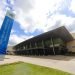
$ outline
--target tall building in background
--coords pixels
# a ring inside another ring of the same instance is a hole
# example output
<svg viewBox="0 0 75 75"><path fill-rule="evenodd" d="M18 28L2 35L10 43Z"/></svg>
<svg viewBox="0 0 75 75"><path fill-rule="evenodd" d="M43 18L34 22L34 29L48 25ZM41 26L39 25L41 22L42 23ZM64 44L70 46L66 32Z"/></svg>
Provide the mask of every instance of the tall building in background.
<svg viewBox="0 0 75 75"><path fill-rule="evenodd" d="M14 15L11 11L7 11L6 15L3 22L0 32L0 54L6 54L6 51L8 43L11 30L13 25L14 19Z"/></svg>

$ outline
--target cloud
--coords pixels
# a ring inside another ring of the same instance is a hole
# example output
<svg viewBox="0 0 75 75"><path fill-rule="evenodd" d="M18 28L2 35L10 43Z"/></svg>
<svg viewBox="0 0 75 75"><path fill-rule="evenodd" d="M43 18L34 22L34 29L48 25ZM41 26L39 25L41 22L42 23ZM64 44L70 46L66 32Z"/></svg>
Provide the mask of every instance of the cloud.
<svg viewBox="0 0 75 75"><path fill-rule="evenodd" d="M9 46L14 45L15 45L28 39L34 36L24 36L26 35L19 36L15 34L13 34L10 36L9 45L8 43Z"/></svg>
<svg viewBox="0 0 75 75"><path fill-rule="evenodd" d="M12 10L14 10L14 4L15 0L3 0L2 3L4 6L3 7L5 11L10 10L14 11Z"/></svg>
<svg viewBox="0 0 75 75"><path fill-rule="evenodd" d="M21 8L24 12L24 13L28 12L27 13L32 9L34 4L34 0L26 0L20 1L22 0L16 0L15 3L15 8Z"/></svg>
<svg viewBox="0 0 75 75"><path fill-rule="evenodd" d="M75 1L73 0L22 0L24 1L18 0L14 0L10 3L12 4L14 9L16 13L16 15L15 20L21 24L19 24L20 30L21 28L24 32L25 33L34 33L36 30L45 32L61 26L63 25L66 26L67 29L72 32L75 31L74 27L75 23L75 17L71 16L72 15L68 16L66 14L68 13L64 10L65 8L72 11L73 12L75 12L75 3L74 5ZM16 33L14 33L15 30L13 29L11 33L10 40L9 44L13 45L18 43L24 40L27 40L25 39L34 35L27 36L25 35L18 36ZM2 13L5 11L2 10L2 8L5 9L2 7L8 6L9 6L9 2L8 5L5 1L7 0L2 0L4 1L4 6L2 4L2 2L0 6L1 6L0 9L1 10L0 13L1 14L0 17L0 21L4 20L2 19L3 14ZM60 12L63 12L64 12L66 13L63 14ZM7 9L8 9L8 7L4 8ZM39 35L41 33L40 31Z"/></svg>
<svg viewBox="0 0 75 75"><path fill-rule="evenodd" d="M32 9L29 9L31 10L27 13L26 14L26 9L24 7L26 6L22 6L23 4L21 6L22 1L20 4L20 8L17 8L16 13L16 19L20 24L21 29L23 29L25 33L26 32L33 32L37 29L42 30L44 30L45 27L47 22L47 15L49 11L51 14L55 12L56 11L60 10L60 7L62 3L63 5L63 0L56 0L58 1L54 0L53 1L49 0L35 0L34 3L36 4L31 3L34 5Z"/></svg>
<svg viewBox="0 0 75 75"><path fill-rule="evenodd" d="M71 27L72 28L73 27L74 29L75 22L75 18L73 17L68 17L68 16L57 13L57 14L52 15L48 20L48 23L45 29L46 30L54 29L55 28L59 27L63 25L67 27L66 28L70 31L72 31Z"/></svg>
<svg viewBox="0 0 75 75"><path fill-rule="evenodd" d="M33 4L33 6L33 8L28 10L30 10L27 14L23 5L22 7L21 4L19 9L18 7L17 13L19 14L16 15L16 19L20 24L20 28L24 30L25 34L27 32L28 33L29 32L33 33L36 29L41 30L45 32L52 28L52 27L56 28L57 26L55 25L59 24L59 26L64 25L62 24L67 25L72 25L72 22L74 22L74 17L69 17L65 15L67 14L62 14L59 12L66 8L69 9L71 0L69 0L69 3L68 0L35 0L34 2L36 4L31 3L31 5Z"/></svg>
<svg viewBox="0 0 75 75"><path fill-rule="evenodd" d="M72 0L71 3L70 8L69 9L73 12L75 13L75 0Z"/></svg>
<svg viewBox="0 0 75 75"><path fill-rule="evenodd" d="M24 32L28 32L30 30L30 27L32 27L32 26L30 26L30 24L32 25L32 21L30 20L30 18L28 19L28 16L26 16L26 14L24 14L23 10L19 8L17 10L16 14L18 13L19 15L16 15L16 21L18 21L20 23L20 28L24 30ZM18 12L19 12L19 13Z"/></svg>
<svg viewBox="0 0 75 75"><path fill-rule="evenodd" d="M1 7L0 10L0 28L1 28L5 15L5 11L4 13Z"/></svg>
<svg viewBox="0 0 75 75"><path fill-rule="evenodd" d="M11 33L12 35L15 31L13 28L11 31Z"/></svg>

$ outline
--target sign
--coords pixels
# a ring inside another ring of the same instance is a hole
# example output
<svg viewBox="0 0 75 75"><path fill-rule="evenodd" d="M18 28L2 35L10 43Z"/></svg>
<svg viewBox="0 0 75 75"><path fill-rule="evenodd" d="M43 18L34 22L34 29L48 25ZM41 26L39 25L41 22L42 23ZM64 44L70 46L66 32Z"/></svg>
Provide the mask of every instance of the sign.
<svg viewBox="0 0 75 75"><path fill-rule="evenodd" d="M0 32L0 54L6 54L6 51L7 47L10 34L14 20L13 18L14 16L12 15L14 14L8 11L3 22Z"/></svg>

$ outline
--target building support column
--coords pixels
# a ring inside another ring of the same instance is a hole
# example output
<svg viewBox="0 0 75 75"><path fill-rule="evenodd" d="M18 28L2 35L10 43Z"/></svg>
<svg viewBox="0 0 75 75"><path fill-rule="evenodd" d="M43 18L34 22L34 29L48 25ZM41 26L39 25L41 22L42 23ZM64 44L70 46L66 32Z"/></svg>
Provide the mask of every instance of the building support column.
<svg viewBox="0 0 75 75"><path fill-rule="evenodd" d="M35 48L37 48L37 43L35 41Z"/></svg>
<svg viewBox="0 0 75 75"><path fill-rule="evenodd" d="M51 38L51 42L53 47L53 52L55 56L54 44L53 39L54 38Z"/></svg>
<svg viewBox="0 0 75 75"><path fill-rule="evenodd" d="M32 50L31 49L32 47L30 42L30 55L32 55Z"/></svg>
<svg viewBox="0 0 75 75"><path fill-rule="evenodd" d="M26 56L27 54L27 44L26 46Z"/></svg>
<svg viewBox="0 0 75 75"><path fill-rule="evenodd" d="M25 46L23 48L25 51Z"/></svg>
<svg viewBox="0 0 75 75"><path fill-rule="evenodd" d="M36 52L35 50L36 56L38 54L37 45L36 41L35 43L35 46L36 50L35 48Z"/></svg>
<svg viewBox="0 0 75 75"><path fill-rule="evenodd" d="M45 55L44 43L43 39L42 42L43 52L44 54L42 55Z"/></svg>

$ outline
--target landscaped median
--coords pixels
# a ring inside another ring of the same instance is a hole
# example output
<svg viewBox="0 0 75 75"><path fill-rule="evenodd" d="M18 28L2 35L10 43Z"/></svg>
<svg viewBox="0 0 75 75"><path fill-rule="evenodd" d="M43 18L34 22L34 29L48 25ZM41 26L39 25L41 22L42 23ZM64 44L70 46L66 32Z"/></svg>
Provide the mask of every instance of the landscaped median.
<svg viewBox="0 0 75 75"><path fill-rule="evenodd" d="M18 62L10 64L0 65L0 75L72 75L72 74L58 70L54 69L41 66L31 64L22 62Z"/></svg>

